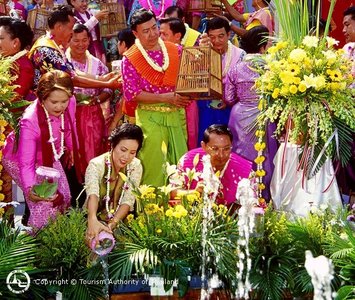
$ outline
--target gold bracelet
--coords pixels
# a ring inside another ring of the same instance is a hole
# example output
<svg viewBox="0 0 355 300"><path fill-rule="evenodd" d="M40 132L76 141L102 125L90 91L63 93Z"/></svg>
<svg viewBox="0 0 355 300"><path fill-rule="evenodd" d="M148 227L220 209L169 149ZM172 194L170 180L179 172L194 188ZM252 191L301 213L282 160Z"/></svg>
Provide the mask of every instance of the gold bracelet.
<svg viewBox="0 0 355 300"><path fill-rule="evenodd" d="M113 219L109 220L108 224L113 224L117 225L119 221L119 220L114 219L116 218L111 218Z"/></svg>

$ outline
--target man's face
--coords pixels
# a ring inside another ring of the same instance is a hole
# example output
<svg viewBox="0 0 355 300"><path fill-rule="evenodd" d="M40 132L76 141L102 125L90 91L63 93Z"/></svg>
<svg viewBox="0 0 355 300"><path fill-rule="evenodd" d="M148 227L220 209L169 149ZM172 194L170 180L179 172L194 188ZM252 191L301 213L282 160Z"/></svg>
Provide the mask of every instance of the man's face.
<svg viewBox="0 0 355 300"><path fill-rule="evenodd" d="M159 33L159 29L156 21L153 17L152 19L144 23L137 25L136 30L137 31L133 31L135 37L139 39L144 49L148 50L156 47L158 43Z"/></svg>
<svg viewBox="0 0 355 300"><path fill-rule="evenodd" d="M210 135L209 142L207 143L201 142L201 145L204 151L211 156L211 161L212 167L216 169L216 170L220 170L223 169L229 158L231 153L232 145L231 141L228 135L219 135L215 133L211 133Z"/></svg>
<svg viewBox="0 0 355 300"><path fill-rule="evenodd" d="M69 17L69 22L65 23L57 23L55 26L55 35L58 40L58 41L62 46L67 47L67 46L71 39L73 34L73 28L76 21L74 17L70 16Z"/></svg>
<svg viewBox="0 0 355 300"><path fill-rule="evenodd" d="M160 36L163 41L168 41L176 44L180 44L181 40L181 34L177 33L175 34L171 31L170 26L168 23L164 23L160 25Z"/></svg>
<svg viewBox="0 0 355 300"><path fill-rule="evenodd" d="M217 29L209 30L208 35L210 39L212 46L213 49L222 54L223 53L227 51L228 47L229 33L227 33L224 27L223 28Z"/></svg>
<svg viewBox="0 0 355 300"><path fill-rule="evenodd" d="M355 42L355 20L352 19L352 15L345 15L343 19L343 32L347 43L351 42Z"/></svg>
<svg viewBox="0 0 355 300"><path fill-rule="evenodd" d="M170 14L165 14L164 17L167 18L178 18L178 14L177 11L174 11Z"/></svg>
<svg viewBox="0 0 355 300"><path fill-rule="evenodd" d="M84 30L83 32L79 33L74 33L72 38L70 42L70 46L72 54L75 54L72 56L84 55L86 50L88 49L90 43L90 39L87 32Z"/></svg>

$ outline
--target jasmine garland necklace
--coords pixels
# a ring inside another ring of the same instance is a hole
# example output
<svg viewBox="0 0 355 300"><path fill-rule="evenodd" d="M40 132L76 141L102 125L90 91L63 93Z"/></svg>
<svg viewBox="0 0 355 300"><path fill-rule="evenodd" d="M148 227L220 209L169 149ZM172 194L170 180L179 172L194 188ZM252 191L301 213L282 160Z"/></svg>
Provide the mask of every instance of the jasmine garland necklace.
<svg viewBox="0 0 355 300"><path fill-rule="evenodd" d="M112 149L107 156L105 162L107 166L106 184L106 188L107 188L106 194L104 198L105 202L105 206L108 216L109 219L112 219L118 210L120 206L120 204L123 198L124 192L129 188L128 183L129 182L124 182L122 189L121 195L116 209L112 213L109 206L110 199L110 191L111 173L112 165L110 159L111 156L113 162ZM129 167L129 165L127 165L127 177L129 178L132 170Z"/></svg>
<svg viewBox="0 0 355 300"><path fill-rule="evenodd" d="M56 161L58 161L64 153L64 112L60 115L61 121L61 125L60 132L61 130L60 145L60 150L58 154L55 145L55 140L53 135L53 131L50 118L48 112L45 107L46 106L42 105L43 108L45 113L48 126L49 134L50 137L48 142L51 143L53 153L55 162Z"/></svg>
<svg viewBox="0 0 355 300"><path fill-rule="evenodd" d="M159 38L158 41L158 43L161 48L163 55L163 63L162 67L161 67L152 60L145 49L144 50L143 46L139 40L140 39L136 39L135 42L135 44L149 65L155 70L159 72L165 72L169 66L169 56L164 42Z"/></svg>

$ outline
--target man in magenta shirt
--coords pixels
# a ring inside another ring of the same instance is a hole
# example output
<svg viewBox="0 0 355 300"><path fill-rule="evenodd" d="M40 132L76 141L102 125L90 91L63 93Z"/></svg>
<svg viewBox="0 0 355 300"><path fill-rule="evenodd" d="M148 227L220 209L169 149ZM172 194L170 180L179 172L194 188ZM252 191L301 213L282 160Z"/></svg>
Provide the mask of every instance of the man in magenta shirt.
<svg viewBox="0 0 355 300"><path fill-rule="evenodd" d="M202 158L206 155L210 155L211 164L214 173L218 174L220 181L219 189L216 201L219 204L230 206L235 202L236 198L237 184L243 178L248 178L250 173L252 170L252 162L249 161L231 152L233 136L229 128L225 125L214 124L205 129L203 140L201 143L201 148L194 149L188 152L179 160L178 167L178 172L181 174L185 173L188 169L193 169L196 155L198 155L198 161L195 167L195 171L199 173L203 171L204 167ZM179 190L196 190L200 192L202 191L202 179L199 174L189 183L186 175L184 185L176 188L178 189L173 191L171 196L173 197L177 194Z"/></svg>

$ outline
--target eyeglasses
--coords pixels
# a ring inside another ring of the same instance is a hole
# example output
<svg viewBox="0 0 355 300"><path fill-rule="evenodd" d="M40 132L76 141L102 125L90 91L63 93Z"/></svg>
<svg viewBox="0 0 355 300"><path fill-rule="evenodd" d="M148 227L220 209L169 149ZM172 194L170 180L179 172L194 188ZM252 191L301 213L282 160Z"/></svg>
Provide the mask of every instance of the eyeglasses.
<svg viewBox="0 0 355 300"><path fill-rule="evenodd" d="M232 146L228 146L221 148L214 146L210 147L212 146L207 146L209 150L211 155L216 155L220 153L220 150L224 155L230 153L232 149Z"/></svg>

